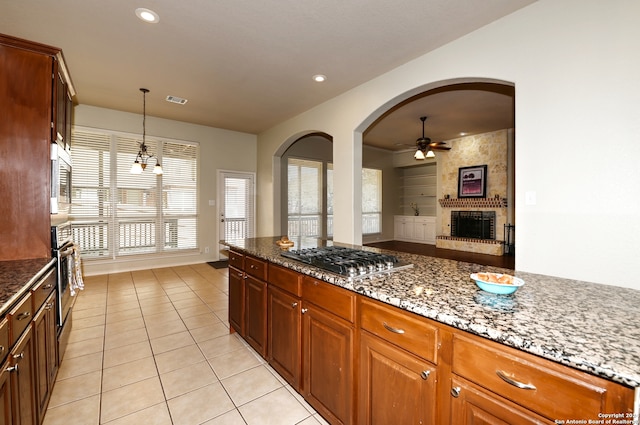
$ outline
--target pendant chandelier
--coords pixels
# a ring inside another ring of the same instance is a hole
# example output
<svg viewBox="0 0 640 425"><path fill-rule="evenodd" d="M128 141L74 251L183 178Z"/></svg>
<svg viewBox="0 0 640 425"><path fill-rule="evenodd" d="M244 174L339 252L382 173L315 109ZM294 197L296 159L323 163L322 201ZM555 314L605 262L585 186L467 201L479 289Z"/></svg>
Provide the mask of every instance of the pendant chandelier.
<svg viewBox="0 0 640 425"><path fill-rule="evenodd" d="M154 167L153 172L158 175L162 175L163 173L162 167L157 157L153 154L149 152L146 143L146 94L150 91L145 88L140 88L140 90L143 94L143 130L142 141L139 147L139 151L130 170L131 174L141 174L146 169L149 159L155 158L156 163Z"/></svg>

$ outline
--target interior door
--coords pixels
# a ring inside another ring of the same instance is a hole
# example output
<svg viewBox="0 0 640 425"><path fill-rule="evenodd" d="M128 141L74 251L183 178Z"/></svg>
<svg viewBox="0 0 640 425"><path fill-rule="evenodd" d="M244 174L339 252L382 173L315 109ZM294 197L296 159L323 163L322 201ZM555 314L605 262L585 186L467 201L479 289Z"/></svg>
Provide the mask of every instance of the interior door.
<svg viewBox="0 0 640 425"><path fill-rule="evenodd" d="M246 172L226 171L218 171L218 180L219 184L218 193L219 235L219 240L233 240L251 238L255 236L255 174ZM227 258L226 246L220 245L220 253L222 258Z"/></svg>

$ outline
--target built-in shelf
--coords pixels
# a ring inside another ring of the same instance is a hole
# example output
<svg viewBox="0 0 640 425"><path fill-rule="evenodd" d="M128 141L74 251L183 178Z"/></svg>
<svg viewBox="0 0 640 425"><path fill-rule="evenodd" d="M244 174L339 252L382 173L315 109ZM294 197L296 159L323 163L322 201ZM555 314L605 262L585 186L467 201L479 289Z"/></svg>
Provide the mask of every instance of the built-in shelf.
<svg viewBox="0 0 640 425"><path fill-rule="evenodd" d="M447 198L438 200L442 208L507 208L507 198Z"/></svg>

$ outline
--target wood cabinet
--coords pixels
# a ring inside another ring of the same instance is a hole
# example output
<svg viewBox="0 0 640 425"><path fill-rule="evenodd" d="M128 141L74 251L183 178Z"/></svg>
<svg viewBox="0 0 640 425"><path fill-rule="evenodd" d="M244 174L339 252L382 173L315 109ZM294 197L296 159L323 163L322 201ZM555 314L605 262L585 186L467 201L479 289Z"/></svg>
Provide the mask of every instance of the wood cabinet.
<svg viewBox="0 0 640 425"><path fill-rule="evenodd" d="M301 284L302 278L300 274L278 266L270 264L268 274L269 278L268 299L268 327L267 331L268 339L268 360L271 366L296 390L300 392L302 387L301 376L301 344L302 328L301 307L302 303L301 296Z"/></svg>
<svg viewBox="0 0 640 425"><path fill-rule="evenodd" d="M360 298L359 303L360 324L361 328L358 410L358 423L381 425L390 423L423 424L431 424L435 422L436 414L436 389L437 375L435 363L437 356L438 334L437 328L423 320L371 300Z"/></svg>
<svg viewBox="0 0 640 425"><path fill-rule="evenodd" d="M0 425L13 425L12 414L12 402L11 377L11 369L10 360L5 362L3 362L0 371Z"/></svg>
<svg viewBox="0 0 640 425"><path fill-rule="evenodd" d="M38 424L35 395L36 395L35 387L33 335L30 326L22 335L14 347L10 354L11 386L12 398L13 424L18 425L33 425Z"/></svg>
<svg viewBox="0 0 640 425"><path fill-rule="evenodd" d="M304 277L302 290L303 310L303 396L314 408L332 424L355 424L354 347L354 336L355 294L309 277Z"/></svg>
<svg viewBox="0 0 640 425"><path fill-rule="evenodd" d="M469 419L482 409L498 417L512 418L510 423L538 423L540 417L545 417L548 423L569 418L585 420L598 420L601 413L626 413L630 407L629 390L609 381L577 371L500 344L460 332L453 334L452 388L452 423L466 423L453 421L456 409L464 408ZM480 390L465 382L471 382L484 390Z"/></svg>
<svg viewBox="0 0 640 425"><path fill-rule="evenodd" d="M52 138L58 107L55 98L57 90L56 78L60 75L67 78L68 72L60 49L0 34L0 99L3 105L0 123L0 191L3 201L0 205L0 233L2 241L0 245L0 260L9 260L50 257L51 253L50 230L50 197L51 177L50 144L56 140ZM66 83L66 90L72 90L70 79Z"/></svg>
<svg viewBox="0 0 640 425"><path fill-rule="evenodd" d="M43 418L46 411L58 370L58 350L56 330L56 294L54 290L41 306L33 321L33 328L35 343L35 359L36 391L37 408L39 417Z"/></svg>
<svg viewBox="0 0 640 425"><path fill-rule="evenodd" d="M242 258L237 254L229 270L229 322L268 360L270 365L303 396L306 401L331 424L367 424L382 425L390 423L453 425L509 425L551 424L568 418L596 420L599 413L632 413L634 390L615 383L468 333L286 268L246 255Z"/></svg>
<svg viewBox="0 0 640 425"><path fill-rule="evenodd" d="M244 273L243 269L244 265L244 255L230 250L229 255L229 308L228 312L230 327L244 337L245 333L244 328L244 300L245 294Z"/></svg>

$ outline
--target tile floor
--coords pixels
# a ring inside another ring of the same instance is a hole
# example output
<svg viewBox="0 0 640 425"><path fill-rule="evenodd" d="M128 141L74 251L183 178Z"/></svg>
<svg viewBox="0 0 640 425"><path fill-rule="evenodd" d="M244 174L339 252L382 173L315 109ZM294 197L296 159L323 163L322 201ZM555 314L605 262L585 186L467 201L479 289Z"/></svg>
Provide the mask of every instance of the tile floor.
<svg viewBox="0 0 640 425"><path fill-rule="evenodd" d="M85 277L85 290L79 294L73 313L73 328L44 421L44 425L91 425L95 424L124 425L193 425L200 424L261 425L328 424L241 339L234 334L229 334L227 316L227 269L215 269L206 264L196 265Z"/></svg>

